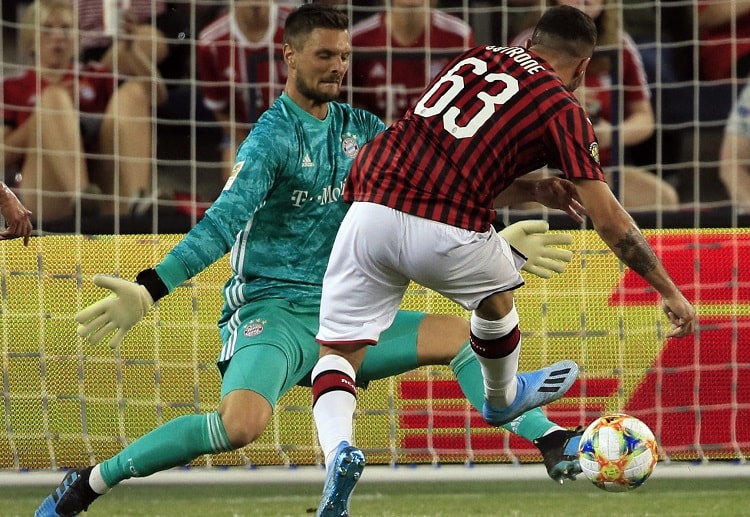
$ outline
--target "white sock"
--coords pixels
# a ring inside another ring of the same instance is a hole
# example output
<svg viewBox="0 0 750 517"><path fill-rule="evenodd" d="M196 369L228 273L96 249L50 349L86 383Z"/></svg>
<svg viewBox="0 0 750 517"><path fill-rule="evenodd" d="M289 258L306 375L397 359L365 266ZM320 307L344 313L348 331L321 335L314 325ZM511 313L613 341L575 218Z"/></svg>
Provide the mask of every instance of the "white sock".
<svg viewBox="0 0 750 517"><path fill-rule="evenodd" d="M520 342L519 345L512 353L505 357L498 359L478 358L484 379L484 386L485 396L490 406L497 409L501 409L510 405L515 399L517 392L517 380L516 376L518 367L518 360L520 353Z"/></svg>
<svg viewBox="0 0 750 517"><path fill-rule="evenodd" d="M493 408L502 409L510 405L515 399L517 392L517 375L521 344L519 335L519 341L515 349L509 354L500 358L491 358L483 357L477 354L477 359L480 365L484 381L484 390L487 401ZM470 320L472 334L478 338L487 341L496 340L511 333L517 326L520 320L515 305L508 314L499 320L490 321L482 319L473 313Z"/></svg>
<svg viewBox="0 0 750 517"><path fill-rule="evenodd" d="M98 494L104 494L110 489L105 482L101 474L100 464L96 464L92 470L89 477L89 484L92 490Z"/></svg>
<svg viewBox="0 0 750 517"><path fill-rule="evenodd" d="M326 467L330 466L335 458L335 454L341 441L351 444L353 440L353 417L356 406L356 397L346 390L334 390L323 394L317 400L313 408L313 413L321 447L324 454ZM353 383L355 379L355 371L349 362L343 357L332 354L321 357L313 370L311 378L315 379L320 373L332 370L337 371L351 378Z"/></svg>

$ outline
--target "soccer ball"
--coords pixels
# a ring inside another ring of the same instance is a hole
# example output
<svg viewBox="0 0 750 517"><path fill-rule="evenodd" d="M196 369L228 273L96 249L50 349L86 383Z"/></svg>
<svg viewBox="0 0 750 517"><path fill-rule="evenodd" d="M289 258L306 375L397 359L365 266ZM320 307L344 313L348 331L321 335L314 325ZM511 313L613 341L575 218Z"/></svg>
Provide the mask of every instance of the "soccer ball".
<svg viewBox="0 0 750 517"><path fill-rule="evenodd" d="M620 492L634 489L640 486L646 481L653 471L658 459L656 438L653 433L646 424L634 417L623 414L614 414L600 417L588 426L581 437L579 448L579 460L583 474L598 487L607 491Z"/></svg>

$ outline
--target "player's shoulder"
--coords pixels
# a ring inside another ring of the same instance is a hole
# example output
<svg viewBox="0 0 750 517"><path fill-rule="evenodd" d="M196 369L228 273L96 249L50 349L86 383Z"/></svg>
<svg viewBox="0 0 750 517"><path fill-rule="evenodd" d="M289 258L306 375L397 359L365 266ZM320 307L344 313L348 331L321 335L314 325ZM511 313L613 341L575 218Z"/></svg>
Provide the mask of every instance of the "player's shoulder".
<svg viewBox="0 0 750 517"><path fill-rule="evenodd" d="M18 85L26 84L30 81L34 80L35 76L35 71L31 68L24 68L17 70L12 70L3 77L3 83L5 88L12 87Z"/></svg>
<svg viewBox="0 0 750 517"><path fill-rule="evenodd" d="M473 30L471 26L461 19L455 16L439 10L434 10L432 14L432 22L433 28L437 29L445 35L454 35L461 38L463 40L469 39L473 34Z"/></svg>
<svg viewBox="0 0 750 517"><path fill-rule="evenodd" d="M208 24L204 29L200 31L198 38L199 43L209 43L228 38L231 33L231 21L229 13L225 13Z"/></svg>
<svg viewBox="0 0 750 517"><path fill-rule="evenodd" d="M373 43L367 39L374 35L382 32L384 27L384 18L382 13L377 13L361 20L352 26L351 33L352 41L355 46L359 43L360 45L371 44Z"/></svg>
<svg viewBox="0 0 750 517"><path fill-rule="evenodd" d="M369 121L376 120L380 120L376 115L365 109L358 107L356 107L346 102L340 101L334 101L330 103L330 107L344 116L348 116L355 117L361 120L365 120Z"/></svg>
<svg viewBox="0 0 750 517"><path fill-rule="evenodd" d="M535 84L549 82L558 83L563 86L562 81L548 62L533 51L522 46L515 45L499 46L488 45L481 47L474 47L468 50L483 59L493 62L493 67L500 68L503 72L522 80L533 76Z"/></svg>
<svg viewBox="0 0 750 517"><path fill-rule="evenodd" d="M363 135L369 140L377 134L383 131L386 127L383 121L376 115L365 109L355 107L348 103L336 101L329 104L331 114L335 119L340 121L341 127L344 132Z"/></svg>
<svg viewBox="0 0 750 517"><path fill-rule="evenodd" d="M286 103L282 97L278 97L269 108L264 111L253 126L251 133L276 134L289 131L290 126L293 126L298 118Z"/></svg>
<svg viewBox="0 0 750 517"><path fill-rule="evenodd" d="M251 157L260 157L266 167L284 160L293 150L301 146L298 128L294 121L293 116L286 112L285 107L279 104L279 99L261 115L253 125L248 135L239 147L237 153L238 161L247 160Z"/></svg>
<svg viewBox="0 0 750 517"><path fill-rule="evenodd" d="M591 123L587 113L573 93L569 91L563 86L559 85L550 90L546 91L544 95L527 95L536 105L540 120L549 127L554 126L560 126L569 127L572 133L576 133L581 130L580 124L582 120L587 120Z"/></svg>
<svg viewBox="0 0 750 517"><path fill-rule="evenodd" d="M248 138L258 147L262 148L269 152L284 154L291 148L302 146L301 138L305 131L303 110L287 97L283 95L277 98L269 108L265 110L254 124Z"/></svg>

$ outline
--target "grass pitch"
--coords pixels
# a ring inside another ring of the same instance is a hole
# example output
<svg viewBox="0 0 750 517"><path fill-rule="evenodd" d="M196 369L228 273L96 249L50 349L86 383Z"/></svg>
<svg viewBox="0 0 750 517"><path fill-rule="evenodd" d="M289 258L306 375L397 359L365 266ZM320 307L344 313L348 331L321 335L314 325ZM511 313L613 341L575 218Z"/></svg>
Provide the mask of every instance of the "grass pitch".
<svg viewBox="0 0 750 517"><path fill-rule="evenodd" d="M614 516L750 516L750 480L746 478L653 479L634 492L616 494L603 492L584 479L558 486L550 481L437 482L394 483L386 482L362 483L357 487L351 507L353 517L423 517L486 516L559 517ZM318 504L319 484L295 483L288 485L275 483L239 485L121 485L94 503L84 517L307 517L315 514L307 511ZM16 487L2 486L0 490L0 517L30 516L52 487Z"/></svg>

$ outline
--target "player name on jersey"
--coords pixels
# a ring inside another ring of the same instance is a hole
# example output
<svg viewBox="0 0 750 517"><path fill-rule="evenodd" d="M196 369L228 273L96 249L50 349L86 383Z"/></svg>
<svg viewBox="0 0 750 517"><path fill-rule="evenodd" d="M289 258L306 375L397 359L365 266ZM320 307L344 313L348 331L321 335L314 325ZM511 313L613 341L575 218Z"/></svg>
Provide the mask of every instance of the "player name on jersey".
<svg viewBox="0 0 750 517"><path fill-rule="evenodd" d="M504 54L513 57L514 61L521 65L525 70L531 74L547 69L522 48L520 47L508 47L488 46L487 50Z"/></svg>

